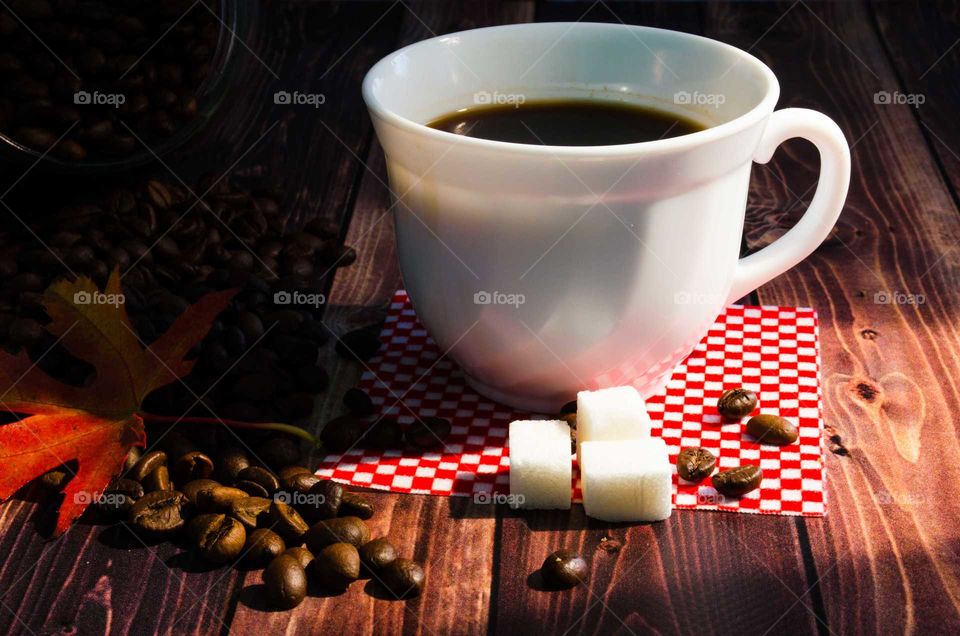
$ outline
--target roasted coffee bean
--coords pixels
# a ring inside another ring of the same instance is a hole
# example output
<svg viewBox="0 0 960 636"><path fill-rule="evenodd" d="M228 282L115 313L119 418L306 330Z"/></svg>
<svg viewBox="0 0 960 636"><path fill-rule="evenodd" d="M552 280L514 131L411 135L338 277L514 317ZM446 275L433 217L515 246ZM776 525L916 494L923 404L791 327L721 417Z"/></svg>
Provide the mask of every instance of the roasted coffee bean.
<svg viewBox="0 0 960 636"><path fill-rule="evenodd" d="M33 345L43 339L46 333L45 329L38 321L27 318L17 318L12 321L9 328L9 337L11 341L17 344L25 346Z"/></svg>
<svg viewBox="0 0 960 636"><path fill-rule="evenodd" d="M339 507L338 514L345 516L354 516L363 520L367 520L373 517L374 511L372 503L367 499L355 493L349 492L344 492Z"/></svg>
<svg viewBox="0 0 960 636"><path fill-rule="evenodd" d="M76 141L69 139L63 139L56 144L52 150L52 154L62 159L73 162L80 161L87 157L87 149L82 145Z"/></svg>
<svg viewBox="0 0 960 636"><path fill-rule="evenodd" d="M189 531L201 557L212 563L222 564L230 562L240 556L246 542L246 532L243 525L235 519L223 514L202 514L192 520L190 524Z"/></svg>
<svg viewBox="0 0 960 636"><path fill-rule="evenodd" d="M268 465L277 469L296 464L301 460L301 453L298 445L288 437L282 437L278 436L270 439L261 447L258 450L259 457Z"/></svg>
<svg viewBox="0 0 960 636"><path fill-rule="evenodd" d="M263 334L263 322L258 315L251 311L242 311L237 317L237 325L243 333L244 338L251 342L256 342Z"/></svg>
<svg viewBox="0 0 960 636"><path fill-rule="evenodd" d="M364 362L374 357L379 351L382 344L380 340L378 332L370 328L365 328L345 333L338 341L335 348L337 352L343 357Z"/></svg>
<svg viewBox="0 0 960 636"><path fill-rule="evenodd" d="M345 267L351 265L356 261L357 255L355 250L353 247L345 245L337 245L334 252L334 264L338 267Z"/></svg>
<svg viewBox="0 0 960 636"><path fill-rule="evenodd" d="M288 310L281 310L268 313L265 317L265 322L269 325L273 326L273 329L278 333L292 334L296 333L304 321L303 314L295 310L290 309Z"/></svg>
<svg viewBox="0 0 960 636"><path fill-rule="evenodd" d="M699 482L712 474L716 465L716 458L710 451L697 447L692 448L685 448L679 453L676 464L678 473L680 477L689 482Z"/></svg>
<svg viewBox="0 0 960 636"><path fill-rule="evenodd" d="M798 431L795 425L787 419L771 414L760 414L749 419L746 426L746 431L760 443L782 446L792 444L798 440Z"/></svg>
<svg viewBox="0 0 960 636"><path fill-rule="evenodd" d="M273 529L288 541L292 543L298 543L304 535L310 528L297 511L291 506L282 502L274 501L271 506L269 513L270 522Z"/></svg>
<svg viewBox="0 0 960 636"><path fill-rule="evenodd" d="M328 545L339 542L348 543L358 547L370 541L370 531L367 525L360 519L356 517L340 517L321 521L310 527L304 537L307 547L316 554L323 548Z"/></svg>
<svg viewBox="0 0 960 636"><path fill-rule="evenodd" d="M342 453L357 445L366 429L365 424L354 415L343 415L328 422L321 433L321 438L326 447L333 452Z"/></svg>
<svg viewBox="0 0 960 636"><path fill-rule="evenodd" d="M357 550L361 560L361 570L369 576L375 575L399 557L394 546L385 538L377 538L366 543Z"/></svg>
<svg viewBox="0 0 960 636"><path fill-rule="evenodd" d="M359 417L365 417L374 413L374 406L368 394L360 388L350 388L345 393L343 399L343 404L355 415Z"/></svg>
<svg viewBox="0 0 960 636"><path fill-rule="evenodd" d="M276 407L285 419L294 420L308 417L312 414L315 400L311 394L301 393L293 393L276 401Z"/></svg>
<svg viewBox="0 0 960 636"><path fill-rule="evenodd" d="M316 394L325 390L329 383L328 373L321 367L313 365L306 365L300 367L295 374L297 387L303 391Z"/></svg>
<svg viewBox="0 0 960 636"><path fill-rule="evenodd" d="M224 512L228 511L233 502L239 499L243 499L250 496L246 491L236 488L224 486L216 486L211 488L199 490L196 496L196 505L199 510L210 512Z"/></svg>
<svg viewBox="0 0 960 636"><path fill-rule="evenodd" d="M305 467L293 465L287 466L279 471L278 476L280 480L282 488L286 491L290 492L307 493L313 485L320 481L311 470Z"/></svg>
<svg viewBox="0 0 960 636"><path fill-rule="evenodd" d="M314 218L305 224L304 230L322 238L331 239L338 237L340 233L340 224L336 219L328 218Z"/></svg>
<svg viewBox="0 0 960 636"><path fill-rule="evenodd" d="M267 498L272 494L264 486L257 482L250 480L238 480L234 485L234 487L244 491L249 495L255 497Z"/></svg>
<svg viewBox="0 0 960 636"><path fill-rule="evenodd" d="M301 603L306 595L307 587L307 578L305 570L299 561L293 556L284 554L273 559L264 571L263 576L267 597L271 605L279 609L292 609Z"/></svg>
<svg viewBox="0 0 960 636"><path fill-rule="evenodd" d="M395 599L404 599L418 597L422 592L425 580L425 574L421 566L413 561L405 558L397 558L382 568L380 575L380 583Z"/></svg>
<svg viewBox="0 0 960 636"><path fill-rule="evenodd" d="M229 483L236 481L240 472L250 465L249 459L247 454L243 449L232 447L223 450L216 459L215 464L215 472L217 476L222 482Z"/></svg>
<svg viewBox="0 0 960 636"><path fill-rule="evenodd" d="M568 414L576 414L577 412L578 403L577 400L573 400L564 404L560 409L560 413L565 415Z"/></svg>
<svg viewBox="0 0 960 636"><path fill-rule="evenodd" d="M722 495L733 497L740 497L758 488L762 480L762 471L758 466L746 465L714 474L712 478L713 487Z"/></svg>
<svg viewBox="0 0 960 636"><path fill-rule="evenodd" d="M8 289L13 292L39 292L43 290L45 286L45 282L43 278L37 274L28 272L23 272L14 275L8 284Z"/></svg>
<svg viewBox="0 0 960 636"><path fill-rule="evenodd" d="M186 497L180 492L173 490L160 490L146 494L133 504L130 510L130 522L133 527L144 532L156 534L164 534L180 529L185 523L181 513L182 507L186 501Z"/></svg>
<svg viewBox="0 0 960 636"><path fill-rule="evenodd" d="M166 464L167 456L163 451L155 450L144 454L131 470L127 477L141 482L159 467Z"/></svg>
<svg viewBox="0 0 960 636"><path fill-rule="evenodd" d="M114 478L96 501L97 508L102 512L112 515L128 515L131 508L144 494L144 489L140 483L129 479L121 478Z"/></svg>
<svg viewBox="0 0 960 636"><path fill-rule="evenodd" d="M170 480L166 465L159 465L148 475L142 481L144 488L149 492L164 490L172 490L173 486Z"/></svg>
<svg viewBox="0 0 960 636"><path fill-rule="evenodd" d="M571 452L576 452L577 436L577 413L568 413L559 415L559 419L565 421L568 425L570 429Z"/></svg>
<svg viewBox="0 0 960 636"><path fill-rule="evenodd" d="M291 556L297 560L305 570L308 568L314 559L314 555L306 548L301 546L289 548L282 554Z"/></svg>
<svg viewBox="0 0 960 636"><path fill-rule="evenodd" d="M331 480L321 479L310 488L307 503L300 508L310 520L318 520L331 519L337 516L344 492L342 485Z"/></svg>
<svg viewBox="0 0 960 636"><path fill-rule="evenodd" d="M169 462L175 463L186 454L197 451L196 444L190 439L175 429L165 434L160 442L160 447L166 454ZM177 395L182 394L185 407L191 405L196 398L185 387L178 391ZM172 383L167 387L175 387L180 383Z"/></svg>
<svg viewBox="0 0 960 636"><path fill-rule="evenodd" d="M541 574L544 584L554 589L567 589L586 581L589 573L589 567L581 555L569 550L561 549L554 552L547 557L541 567Z"/></svg>
<svg viewBox="0 0 960 636"><path fill-rule="evenodd" d="M353 544L343 543L334 543L325 547L320 552L315 552L316 556L311 565L315 577L324 588L331 590L343 590L360 577L360 560L357 548Z"/></svg>
<svg viewBox="0 0 960 636"><path fill-rule="evenodd" d="M238 473L238 481L251 481L262 486L269 494L277 491L280 486L279 480L276 475L267 469L260 466L249 466Z"/></svg>
<svg viewBox="0 0 960 636"><path fill-rule="evenodd" d="M406 440L411 444L419 448L434 448L443 446L446 438L448 437L451 431L451 425L449 421L443 418L437 417L428 417L424 418L419 418L412 423L405 433Z"/></svg>
<svg viewBox="0 0 960 636"><path fill-rule="evenodd" d="M45 128L29 127L21 127L13 131L13 138L27 146L36 149L45 150L51 147L57 140L57 136L51 131ZM28 87L33 85L25 83L21 86Z"/></svg>
<svg viewBox="0 0 960 636"><path fill-rule="evenodd" d="M229 511L230 515L242 523L248 528L257 528L261 519L266 517L272 504L271 500L265 497L248 497L235 500L230 504Z"/></svg>
<svg viewBox="0 0 960 636"><path fill-rule="evenodd" d="M276 382L273 376L268 374L258 373L241 376L233 386L232 393L236 398L254 401L266 401L274 398L277 390ZM243 346L238 346L237 349L243 349Z"/></svg>
<svg viewBox="0 0 960 636"><path fill-rule="evenodd" d="M173 198L169 190L163 182L155 180L149 180L146 184L145 191L151 202L159 209L166 209L171 206L173 202Z"/></svg>
<svg viewBox="0 0 960 636"><path fill-rule="evenodd" d="M736 388L727 391L722 394L718 401L718 410L723 417L729 420L738 420L746 416L756 408L757 404L757 397L754 391L742 388Z"/></svg>
<svg viewBox="0 0 960 636"><path fill-rule="evenodd" d="M173 469L174 480L178 483L185 483L193 480L209 478L212 474L214 469L213 461L208 456L201 452L197 451L191 451L181 456L175 463Z"/></svg>
<svg viewBox="0 0 960 636"><path fill-rule="evenodd" d="M215 487L219 487L222 485L218 482L210 479L197 479L185 483L180 489L186 497L189 504L193 506L197 506L198 493L203 490L209 490Z"/></svg>
<svg viewBox="0 0 960 636"><path fill-rule="evenodd" d="M286 545L282 538L271 530L263 528L252 531L247 537L246 543L243 549L244 559L250 564L262 567L266 565L286 550Z"/></svg>
<svg viewBox="0 0 960 636"><path fill-rule="evenodd" d="M404 436L398 421L392 418L381 418L371 424L360 441L360 444L367 447L380 448L402 448Z"/></svg>

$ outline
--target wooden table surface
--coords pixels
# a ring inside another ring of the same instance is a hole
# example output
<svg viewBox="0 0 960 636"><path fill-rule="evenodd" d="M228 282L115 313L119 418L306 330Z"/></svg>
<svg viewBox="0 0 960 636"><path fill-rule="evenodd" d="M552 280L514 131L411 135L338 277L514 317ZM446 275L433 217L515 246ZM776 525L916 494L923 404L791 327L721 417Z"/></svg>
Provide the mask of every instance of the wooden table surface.
<svg viewBox="0 0 960 636"><path fill-rule="evenodd" d="M612 526L586 519L578 506L571 512L520 514L458 498L377 494L373 532L393 536L402 551L426 565L429 585L421 599L405 602L376 599L359 583L341 596L311 596L293 612L265 612L257 601L259 571L199 569L171 543L146 546L129 542L116 528L80 523L56 542L46 542L33 525L36 504L17 498L0 507L0 630L9 633L305 633L334 634L633 633L960 633L960 319L960 81L960 8L925 2L633 3L613 2L400 2L262 2L254 30L244 33L243 70L222 119L176 160L153 168L160 175L171 169L185 179L202 169L273 178L282 186L292 223L318 215L339 218L360 259L325 283L330 298L325 321L339 332L380 321L399 279L383 159L359 95L362 75L377 59L400 46L436 34L480 26L531 21L580 20L650 25L701 34L747 49L771 66L782 82L781 107L800 106L821 110L836 120L852 145L853 171L849 197L836 232L812 257L751 295L750 303L813 306L820 314L828 496L826 519L679 511L665 524ZM754 251L793 224L809 202L819 165L807 142L787 142L767 166L754 166L744 249ZM540 591L535 571L546 554L559 547L575 548L590 557L590 584L562 593ZM338 412L341 393L357 381L362 368L323 352L334 382L319 404L317 427ZM273 105L274 90L324 93L327 103L318 110ZM922 96L924 104L877 103L877 92ZM16 186L21 192L44 185L43 177L32 176ZM877 301L897 294L914 294L915 304ZM621 543L617 552L600 549L603 537Z"/></svg>

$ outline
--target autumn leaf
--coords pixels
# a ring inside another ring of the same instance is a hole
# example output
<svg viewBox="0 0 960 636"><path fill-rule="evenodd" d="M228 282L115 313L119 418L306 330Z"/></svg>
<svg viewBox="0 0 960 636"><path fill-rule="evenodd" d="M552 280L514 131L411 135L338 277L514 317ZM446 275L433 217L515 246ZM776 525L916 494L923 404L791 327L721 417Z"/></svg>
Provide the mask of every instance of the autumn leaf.
<svg viewBox="0 0 960 636"><path fill-rule="evenodd" d="M94 380L83 387L69 386L43 373L23 350L16 356L0 349L0 408L27 417L0 427L0 499L6 500L29 481L69 461L75 461L79 469L66 486L54 533L62 534L120 470L131 446L145 446L144 421L139 411L144 398L155 389L189 374L194 362L184 359L189 350L203 339L217 315L226 308L235 291L211 292L186 309L163 335L145 349L139 341L121 302L104 302L122 298L119 272L115 269L102 293L88 277L54 283L44 294L43 302L51 321L46 327L70 354L95 366Z"/></svg>

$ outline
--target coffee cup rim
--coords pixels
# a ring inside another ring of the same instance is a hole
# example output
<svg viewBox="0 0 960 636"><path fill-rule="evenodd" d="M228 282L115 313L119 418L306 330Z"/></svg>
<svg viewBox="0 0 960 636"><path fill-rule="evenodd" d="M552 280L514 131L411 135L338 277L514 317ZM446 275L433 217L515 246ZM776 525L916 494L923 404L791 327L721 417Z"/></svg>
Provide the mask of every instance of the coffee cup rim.
<svg viewBox="0 0 960 636"><path fill-rule="evenodd" d="M779 98L780 86L775 74L765 63L748 52L729 44L702 36L674 30L647 26L588 22L546 22L502 25L465 30L424 39L395 50L375 63L366 74L362 83L362 96L371 114L403 130L441 142L462 144L466 147L531 155L551 156L562 155L591 156L619 156L655 152L674 152L737 134L756 124L771 113ZM375 94L373 82L397 56L418 47L467 34L493 30L516 31L557 26L564 25L571 29L585 27L665 33L672 37L703 43L725 50L739 58L738 63L749 63L766 82L764 97L746 112L729 121L688 134L662 139L626 144L582 146L538 145L492 140L460 135L437 129L398 114L386 106Z"/></svg>

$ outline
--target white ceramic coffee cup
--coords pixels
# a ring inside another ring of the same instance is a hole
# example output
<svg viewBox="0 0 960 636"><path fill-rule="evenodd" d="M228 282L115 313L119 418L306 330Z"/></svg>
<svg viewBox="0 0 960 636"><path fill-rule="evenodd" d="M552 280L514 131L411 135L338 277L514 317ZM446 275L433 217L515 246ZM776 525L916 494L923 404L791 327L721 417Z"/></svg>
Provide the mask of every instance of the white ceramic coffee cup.
<svg viewBox="0 0 960 636"><path fill-rule="evenodd" d="M393 195L398 250L403 280L418 315L437 345L460 365L475 390L507 406L552 413L581 390L633 383L646 397L662 389L673 368L694 348L723 308L804 259L824 240L840 213L849 184L849 149L837 124L819 112L795 108L774 111L780 88L772 71L756 58L730 45L679 32L619 24L545 23L484 28L437 37L398 50L377 63L364 78L363 94L385 155ZM680 113L709 126L702 132L644 143L583 147L525 145L463 137L423 125L453 111L487 103L510 103L553 98L620 100ZM810 140L821 157L820 179L810 207L796 226L771 245L743 259L738 259L752 162L766 163L780 143L795 136Z"/></svg>

